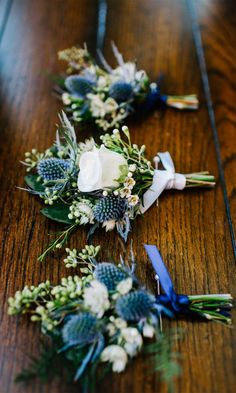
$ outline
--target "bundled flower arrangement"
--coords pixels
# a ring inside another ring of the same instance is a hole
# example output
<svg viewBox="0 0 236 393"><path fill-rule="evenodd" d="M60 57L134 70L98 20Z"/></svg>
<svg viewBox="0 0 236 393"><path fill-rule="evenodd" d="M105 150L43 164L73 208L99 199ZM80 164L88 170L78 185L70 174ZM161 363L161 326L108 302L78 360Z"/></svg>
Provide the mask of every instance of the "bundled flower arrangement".
<svg viewBox="0 0 236 393"><path fill-rule="evenodd" d="M77 264L82 265L81 269L84 277L70 276L61 280L61 284L54 286L48 281L35 286L26 287L21 291L16 292L15 296L9 299L9 315L29 314L32 321L41 323L41 331L52 339L52 350L47 346L47 355L32 364L30 368L18 376L18 380L24 380L38 375L44 377L50 374L57 359L60 366L64 367L69 375L69 380L80 381L85 391L91 392L91 387L87 384L96 382L96 370L101 370L102 363L108 363L107 371L122 372L130 361L143 350L150 355L153 361L154 368L160 372L163 379L169 383L179 370L175 355L171 350L171 343L162 332L160 326L160 317L165 316L171 318L180 314L195 315L208 320L212 319L230 323L230 317L223 311L232 308L232 297L228 295L200 296L187 296L175 294L168 272L162 273L166 268L155 246L145 246L148 254L160 279L161 284L166 291L165 295L158 294L155 296L140 284L135 274L135 263L133 259L131 265L126 264L122 259L119 265L107 262L98 263L95 259L100 247L88 246L81 252L66 250L71 258L71 251ZM146 339L153 339L152 343L146 346Z"/></svg>
<svg viewBox="0 0 236 393"><path fill-rule="evenodd" d="M60 83L55 90L62 100L66 110L71 116L76 123L83 123L90 122L104 132L110 129L119 127L123 122L125 118L137 109L141 108L145 111L150 111L159 105L172 107L180 109L198 109L198 100L196 95L178 96L168 96L160 94L160 89L158 83L151 83L146 72L138 69L135 62L124 62L123 57L112 42L112 48L119 66L114 69L110 67L100 52L98 52L101 60L102 68L97 64L88 51L86 46L82 48L73 47L59 52L59 59L68 62L67 76L60 78Z"/></svg>
<svg viewBox="0 0 236 393"><path fill-rule="evenodd" d="M115 129L112 134L100 135L102 145L96 144L92 138L82 143L77 143L74 129L63 112L61 120L62 126L57 134L56 143L44 152L40 153L35 149L30 152L26 153L26 158L24 163L27 167L27 172L33 172L24 178L32 193L39 195L47 206L42 210L42 214L56 221L70 225L67 229L52 243L42 256L41 260L49 250L60 248L67 240L70 234L76 227L89 224L90 228L88 236L92 235L100 225L109 231L115 228L125 241L130 230L130 221L135 219L139 213L143 213L153 204L164 190L172 188L181 190L188 187L214 187L214 177L205 172L195 173L184 175L176 173L169 153L159 153L155 160L156 170L145 156L145 145L139 147L131 142L129 131L126 125L122 127L122 136L119 130ZM160 171L157 167L159 161L161 161L165 169Z"/></svg>

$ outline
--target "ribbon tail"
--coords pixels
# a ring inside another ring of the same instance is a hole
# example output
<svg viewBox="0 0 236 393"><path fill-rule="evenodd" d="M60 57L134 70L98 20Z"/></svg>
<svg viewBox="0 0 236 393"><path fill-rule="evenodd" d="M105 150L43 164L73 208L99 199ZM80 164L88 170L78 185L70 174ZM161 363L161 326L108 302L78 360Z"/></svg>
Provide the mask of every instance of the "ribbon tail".
<svg viewBox="0 0 236 393"><path fill-rule="evenodd" d="M154 270L158 276L160 281L161 286L163 290L169 299L171 300L173 296L174 290L173 283L167 269L159 252L159 251L155 245L144 245L145 249L152 264Z"/></svg>
<svg viewBox="0 0 236 393"><path fill-rule="evenodd" d="M152 264L154 270L159 278L160 284L165 294L159 296L160 302L163 304L166 299L168 300L173 310L177 313L182 312L186 312L188 309L189 301L188 296L184 295L177 295L174 289L173 283L170 276L168 271L160 254L156 246L154 245L144 245L145 249Z"/></svg>
<svg viewBox="0 0 236 393"><path fill-rule="evenodd" d="M153 178L153 182L151 187L144 193L143 198L143 202L139 209L142 214L144 214L152 205L158 198L165 189L171 176L167 171L159 170L155 170Z"/></svg>

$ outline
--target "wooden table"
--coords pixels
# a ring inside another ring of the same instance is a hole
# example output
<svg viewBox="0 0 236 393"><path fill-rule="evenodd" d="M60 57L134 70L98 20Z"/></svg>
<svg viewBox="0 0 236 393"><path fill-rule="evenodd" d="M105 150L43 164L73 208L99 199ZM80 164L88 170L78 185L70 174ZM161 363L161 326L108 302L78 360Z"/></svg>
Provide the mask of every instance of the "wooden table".
<svg viewBox="0 0 236 393"><path fill-rule="evenodd" d="M179 293L192 294L230 292L235 295L235 255L233 227L236 221L236 148L235 144L236 120L236 3L232 0L108 0L108 8L104 49L105 57L114 66L110 43L113 39L126 59L138 59L139 67L146 69L153 81L161 71L165 75L163 90L170 94L198 93L201 103L199 111L182 113L169 109L129 123L133 139L137 143L146 145L150 158L158 151L170 150L178 171L185 172L208 169L216 175L217 185L214 191L169 192L162 196L158 209L154 207L133 228L134 249L138 264L137 273L146 284L155 289L153 273L143 249L144 241L158 245L167 264ZM52 95L52 82L48 76L63 69L64 65L57 61L57 50L85 42L95 55L97 32L101 26L97 23L99 3L95 0L0 0L0 65L1 107L0 112L1 138L1 217L2 221L1 294L1 332L0 357L1 393L55 393L78 392L77 388L59 382L43 385L37 382L27 385L14 385L14 375L29 362L28 356L38 353L40 330L26 319L7 317L7 298L26 284L36 284L48 278L55 282L68 273L62 262L63 254L52 255L44 264L37 263L37 257L49 242L48 233L58 230L58 226L41 216L39 200L15 188L23 185L24 168L18 163L33 146L42 151L53 142L61 104ZM217 324L182 322L169 324L186 328L185 340L175 346L183 355L183 376L176 381L176 393L233 393L236 387L235 364L235 330ZM148 366L139 357L124 374L108 377L97 391L119 393L141 393L166 392L166 387L160 383L158 377L149 373ZM107 236L102 258L117 257L124 249L114 232ZM85 243L85 233L82 229L74 235L70 244L79 248ZM199 31L202 39L207 69L203 65ZM96 243L104 242L104 232L96 236ZM198 54L201 58L201 68L199 67ZM212 102L208 90L209 80Z"/></svg>

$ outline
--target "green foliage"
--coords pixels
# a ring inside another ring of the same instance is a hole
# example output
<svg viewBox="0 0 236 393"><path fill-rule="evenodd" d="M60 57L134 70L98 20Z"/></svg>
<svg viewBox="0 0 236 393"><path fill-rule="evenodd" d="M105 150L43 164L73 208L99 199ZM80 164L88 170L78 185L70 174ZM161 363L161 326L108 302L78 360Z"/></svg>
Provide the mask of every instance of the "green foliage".
<svg viewBox="0 0 236 393"><path fill-rule="evenodd" d="M16 383L23 382L27 382L37 377L43 382L46 382L55 377L60 375L60 370L63 363L61 357L57 352L57 347L54 345L49 347L46 343L42 343L42 347L41 352L38 358L35 357L31 358L31 361L28 367L23 369L16 377L15 380Z"/></svg>
<svg viewBox="0 0 236 393"><path fill-rule="evenodd" d="M46 207L41 210L42 214L48 218L49 218L55 221L67 224L73 224L73 220L70 220L68 217L69 212L70 214L69 206L65 204L61 203L57 203L50 206Z"/></svg>
<svg viewBox="0 0 236 393"><path fill-rule="evenodd" d="M39 176L37 175L29 175L25 176L25 181L26 183L32 190L40 193L45 191L45 187L42 184L38 179Z"/></svg>
<svg viewBox="0 0 236 393"><path fill-rule="evenodd" d="M183 338L183 330L180 329L176 330L170 330L167 335L162 333L157 335L157 339L154 343L146 345L144 348L144 353L148 354L148 359L152 364L152 371L159 372L161 380L167 384L170 392L174 392L174 378L178 377L182 373L182 369L179 363L179 359L181 359L181 354L177 352L173 352L172 347L174 343L178 340Z"/></svg>

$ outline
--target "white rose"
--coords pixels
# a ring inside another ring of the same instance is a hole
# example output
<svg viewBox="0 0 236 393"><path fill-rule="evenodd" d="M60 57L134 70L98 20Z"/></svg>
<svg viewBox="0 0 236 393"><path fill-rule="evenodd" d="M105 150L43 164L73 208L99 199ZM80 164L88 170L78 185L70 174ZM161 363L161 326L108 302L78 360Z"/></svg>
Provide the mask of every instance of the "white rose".
<svg viewBox="0 0 236 393"><path fill-rule="evenodd" d="M128 169L127 161L122 155L112 151L103 146L99 148L94 147L93 151L83 153L80 158L79 165L78 187L80 191L85 192L89 192L101 189L110 188L115 188L120 184L115 180L120 177L121 173L120 167L125 165Z"/></svg>
<svg viewBox="0 0 236 393"><path fill-rule="evenodd" d="M110 345L105 348L101 354L101 360L102 362L106 362L108 361L112 363L112 368L113 372L121 372L125 369L128 359L127 355L125 351L121 346L117 345Z"/></svg>

